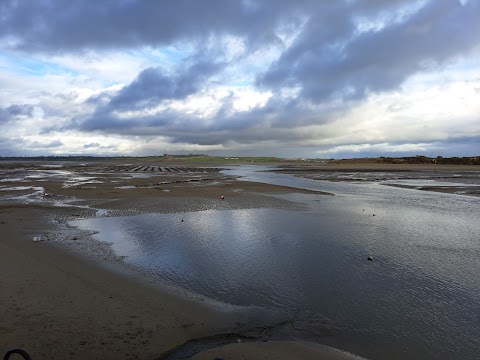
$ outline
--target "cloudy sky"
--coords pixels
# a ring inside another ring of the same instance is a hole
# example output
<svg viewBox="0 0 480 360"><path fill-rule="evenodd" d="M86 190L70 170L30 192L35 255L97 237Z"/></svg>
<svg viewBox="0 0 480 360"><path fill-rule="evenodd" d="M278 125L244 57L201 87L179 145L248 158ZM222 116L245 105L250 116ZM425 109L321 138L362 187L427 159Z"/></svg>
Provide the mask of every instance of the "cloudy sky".
<svg viewBox="0 0 480 360"><path fill-rule="evenodd" d="M411 1L389 0L177 0L173 1L133 0L0 0L0 156L59 154L118 155L153 155L167 153L205 153L213 155L266 155L286 157L326 158L421 155L462 156L480 155L480 0L431 0Z"/></svg>

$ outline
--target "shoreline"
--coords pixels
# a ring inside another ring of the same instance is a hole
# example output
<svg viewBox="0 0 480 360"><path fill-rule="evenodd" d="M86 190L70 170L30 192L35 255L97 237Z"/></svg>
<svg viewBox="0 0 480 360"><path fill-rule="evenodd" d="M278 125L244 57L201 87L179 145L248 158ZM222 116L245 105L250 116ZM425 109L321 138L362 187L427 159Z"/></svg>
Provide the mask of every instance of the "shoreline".
<svg viewBox="0 0 480 360"><path fill-rule="evenodd" d="M419 164L364 164L347 163L343 164L329 164L322 166L313 165L295 166L272 170L272 172L282 173L314 180L333 182L372 183L380 183L385 186L389 186L421 191L427 191L467 196L480 197L480 166L474 165L439 165L439 166ZM422 185L401 183L407 181L414 183L418 180L431 183Z"/></svg>
<svg viewBox="0 0 480 360"><path fill-rule="evenodd" d="M228 181L193 187L188 183L183 183L166 193L155 188L118 190L114 186L91 189L88 183L75 188L61 187L62 181L52 180L38 183L46 190L41 193L13 189L15 184L1 184L8 187L0 206L2 240L0 242L1 263L0 304L3 310L0 328L0 354L17 347L27 351L33 359L78 359L93 358L116 359L160 359L172 349L179 349L193 340L201 342L212 337L247 335L250 343L256 339L263 342L261 333L283 321L277 312L266 309L243 308L207 301L198 296L173 289L125 266L111 257L112 249L99 253L97 259L64 243L82 244L78 230L67 228L68 220L95 217L98 209L106 209L113 216L146 213L161 206L161 212L201 211L207 209L274 207L302 210L301 205L267 195L294 192L312 192L240 181L232 183ZM47 234L45 241L34 242L32 237ZM219 193L228 193L226 201L219 201ZM33 181L24 185L23 180L17 185L36 187ZM20 191L20 199L7 197ZM266 351L260 348L255 351L261 355Z"/></svg>
<svg viewBox="0 0 480 360"><path fill-rule="evenodd" d="M193 302L146 284L125 274L107 270L95 261L72 253L58 246L53 246L46 241L37 243L30 240L32 233L45 225L30 221L28 229L20 230L24 218L36 216L28 210L11 212L8 217L2 217L2 233L4 238L0 244L3 257L1 268L3 276L0 298L4 311L1 329L1 351L6 352L9 348L20 347L29 352L33 359L53 358L72 359L99 358L156 358L163 352L193 338L207 336L220 332L232 324L233 319L208 306Z"/></svg>
<svg viewBox="0 0 480 360"><path fill-rule="evenodd" d="M74 247L85 245L78 230L67 227L68 221L99 216L125 216L149 213L176 213L196 211L261 208L306 209L304 204L290 202L274 195L295 192L322 196L331 194L226 178L220 173L207 173L208 179L203 181L189 181L202 177L197 173L142 174L134 177L124 177L129 174L104 173L95 168L87 169L72 167L68 176L61 176L50 173L40 178L31 177L40 169L8 169L3 175L7 181L1 182L0 219L0 253L4 256L0 268L3 276L0 282L0 303L3 310L0 332L0 352L4 353L10 348L21 347L28 351L34 360L55 358L70 359L98 358L113 359L167 359L166 354L173 349L180 349L194 339L203 347L212 338L227 336L227 343L213 343L214 350L196 354L194 359L209 359L219 355L231 359L240 359L246 354L253 354L270 359L292 358L292 354L301 353L307 358L348 358L349 353L323 354L317 346L289 342L292 336L266 338L259 335L267 328L282 324L281 316L267 311L215 304L198 296L173 291L160 282L156 283L143 274L125 268L120 259L114 260L107 244L97 260L91 258ZM228 336L249 334L248 343L225 345L237 341ZM47 234L51 235L50 241L32 242L33 236Z"/></svg>
<svg viewBox="0 0 480 360"><path fill-rule="evenodd" d="M197 348L208 349L209 339L215 338L214 348L242 339L249 344L259 340L263 345L262 333L284 322L280 314L267 309L249 308L220 303L168 286L121 264L99 258L90 258L59 243L46 240L35 242L30 239L48 224L36 208L22 208L9 212L2 212L1 232L5 235L0 243L0 250L3 256L0 268L2 274L0 302L4 311L0 328L0 350L2 354L12 348L24 348L34 360L55 358L68 359L102 358L107 359L162 359L183 349L184 345L193 342L199 343ZM28 217L29 221L28 227L21 227Z"/></svg>

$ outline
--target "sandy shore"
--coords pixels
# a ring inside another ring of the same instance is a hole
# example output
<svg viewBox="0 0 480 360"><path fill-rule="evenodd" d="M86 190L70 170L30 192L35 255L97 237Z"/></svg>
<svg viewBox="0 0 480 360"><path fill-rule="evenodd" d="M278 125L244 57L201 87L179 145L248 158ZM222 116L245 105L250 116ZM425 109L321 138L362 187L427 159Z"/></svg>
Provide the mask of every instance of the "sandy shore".
<svg viewBox="0 0 480 360"><path fill-rule="evenodd" d="M51 359L158 359L172 350L193 339L199 339L222 334L234 334L255 325L251 314L233 311L226 311L214 306L186 299L121 273L110 271L93 261L76 255L47 242L33 242L30 237L46 226L38 209L2 207L0 252L3 258L0 264L1 279L0 284L1 323L0 328L0 350L3 355L8 349L19 347L28 351L34 360ZM216 358L235 359L361 359L335 349L308 342L269 341L237 343L198 352L192 359L212 359ZM172 356L167 359L183 358Z"/></svg>
<svg viewBox="0 0 480 360"><path fill-rule="evenodd" d="M81 258L48 243L31 241L32 235L44 227L42 216L37 209L23 208L2 208L2 215L0 251L2 258L0 269L2 276L0 284L0 302L2 310L0 332L0 348L3 354L8 348L19 347L26 349L34 359L155 359L163 352L193 338L206 336L223 331L232 325L228 316L201 304L190 302L111 271L106 270L94 262Z"/></svg>
<svg viewBox="0 0 480 360"><path fill-rule="evenodd" d="M59 167L46 164L9 164L0 164L0 274L0 305L1 309L0 336L0 355L11 348L20 347L28 351L34 359L172 359L180 358L211 359L216 357L228 359L352 359L356 357L331 348L303 341L289 341L288 336L264 337L265 329L273 329L280 320L272 314L259 314L254 311L216 305L175 291L126 267L120 259L115 259L108 247L99 250L95 241L68 225L69 220L101 216L129 215L154 212L168 213L222 209L271 208L304 209L304 204L288 202L278 195L294 192L311 193L320 198L328 194L248 182L223 175L218 169L174 167L162 168L162 163L146 168L113 164L70 164ZM469 195L476 195L479 181L477 167L445 167L433 172L431 167L367 166L329 166L307 165L292 167L285 171L299 176L332 181L374 181L393 178L447 179L472 184ZM436 188L427 190L454 192L454 188ZM32 242L35 235L43 235L46 241ZM94 243L93 253L88 246Z"/></svg>
<svg viewBox="0 0 480 360"><path fill-rule="evenodd" d="M209 360L219 358L232 360L255 359L267 359L271 360L278 359L329 360L361 360L363 358L326 346L309 342L297 341L271 341L269 342L259 343L231 344L218 348L205 351L193 356L192 359L197 360Z"/></svg>
<svg viewBox="0 0 480 360"><path fill-rule="evenodd" d="M179 358L172 349L181 349L183 344L192 340L229 335L225 343L235 341L235 336L258 326L260 329L275 325L276 318L259 323L254 310L244 310L220 306L173 292L128 269L123 269L121 262L105 261L101 254L96 257L86 257L76 250L83 240L73 229L66 227L68 220L95 216L99 208L111 215L124 215L148 212L171 212L264 207L303 209L301 205L270 196L299 190L225 179L217 172L202 174L207 180L190 182L189 179L199 179L198 174L156 174L143 177L125 177L114 172L99 173L98 167L79 170L75 167L72 174L36 176L43 168L36 169L34 165L14 167L10 165L3 169L0 187L0 255L0 305L1 309L0 336L0 354L4 354L8 349L20 347L28 351L34 360L47 359L142 359ZM231 359L242 358L288 359L297 354L304 358L332 358L332 354L312 345L293 345L289 342L245 343L211 349L204 355L195 350L197 358L213 358L221 355ZM45 236L45 241L35 242L31 240L37 235Z"/></svg>

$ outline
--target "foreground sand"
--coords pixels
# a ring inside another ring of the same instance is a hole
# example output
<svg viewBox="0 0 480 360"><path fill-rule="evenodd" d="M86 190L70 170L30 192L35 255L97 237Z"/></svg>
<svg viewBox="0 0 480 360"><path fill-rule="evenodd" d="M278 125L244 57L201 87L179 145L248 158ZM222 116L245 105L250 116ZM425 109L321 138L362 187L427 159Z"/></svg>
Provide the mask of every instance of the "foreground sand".
<svg viewBox="0 0 480 360"><path fill-rule="evenodd" d="M35 359L144 359L183 358L174 351L190 340L227 335L230 340L200 352L201 347L192 353L194 359L212 359L216 357L230 359L352 359L357 357L321 345L300 341L271 341L260 336L237 343L236 335L251 329L270 327L278 320L232 307L225 308L174 292L135 271L127 271L122 263L101 252L96 256L82 254L83 245L89 240L67 225L67 220L94 217L99 208L113 216L153 212L205 211L210 209L275 208L303 209L302 204L292 203L274 195L296 192L312 193L320 197L327 194L242 181L225 176L217 171L193 172L147 172L130 177L121 172L127 169L107 164L82 165L74 164L61 168L72 172L67 176L30 177L47 168L37 164L9 164L0 164L0 217L0 356L10 348L22 347ZM287 171L297 175L333 181L350 181L342 175L351 171L354 182L359 173L369 173L374 182L382 171L384 177L397 176L397 171L445 178L464 174L462 181L469 181L473 186L478 183L478 167L439 168L438 173L427 167L400 167L344 166L322 167L311 165L293 168ZM32 242L32 236L47 233L45 242ZM478 195L478 187L471 186L470 195Z"/></svg>
<svg viewBox="0 0 480 360"><path fill-rule="evenodd" d="M138 281L104 269L86 259L77 257L67 251L45 243L30 242L32 231L41 226L35 220L39 215L30 209L14 209L8 213L2 213L0 252L2 259L0 263L1 280L0 285L0 302L2 310L0 332L0 350L4 353L8 348L19 347L26 349L34 359L154 359L163 352L188 340L222 331L223 327L230 326L227 316L200 304L196 304L145 285Z"/></svg>
<svg viewBox="0 0 480 360"><path fill-rule="evenodd" d="M222 358L232 360L255 359L267 359L272 360L277 359L284 360L292 359L315 360L361 360L363 358L329 347L308 342L296 341L269 341L271 342L236 344L230 344L220 348L212 349L202 352L191 358L195 360L209 360L217 358Z"/></svg>
<svg viewBox="0 0 480 360"><path fill-rule="evenodd" d="M27 350L34 360L49 359L156 359L192 339L199 339L221 334L234 334L258 325L255 315L239 309L216 306L170 291L132 271L120 271L123 264L83 256L65 245L81 242L75 237L70 239L73 229L58 238L47 237L43 242L32 242L33 235L61 233L66 220L94 216L95 210L87 206L94 206L110 210L114 215L156 211L171 212L221 208L282 207L301 208L300 204L293 204L264 194L288 193L293 189L221 179L196 187L188 183L177 183L165 192L165 187L148 186L153 180L149 178L132 180L136 188L119 190L117 185L132 185L131 181L113 185L107 181L94 189L87 183L72 187L64 187L65 180L52 179L41 183L46 194L29 197L31 201L25 202L8 199L9 194L28 194L28 190L7 190L0 204L0 310L0 356L9 349L18 347ZM228 359L245 358L253 359L312 358L320 359L345 358L312 345L283 342L238 344L210 350L206 354L198 353L196 358L213 358L223 356ZM57 207L56 202L74 199L81 207ZM37 180L22 181L8 185L38 186ZM22 168L4 176L20 177L26 169ZM227 194L224 201L219 201L218 194ZM172 180L186 180L184 175Z"/></svg>
<svg viewBox="0 0 480 360"><path fill-rule="evenodd" d="M0 164L0 219L0 356L10 348L21 347L28 351L34 359L165 359L184 358L171 351L194 339L213 338L227 334L230 340L203 351L201 347L192 353L194 359L350 359L357 357L317 344L300 341L271 341L259 336L237 343L236 335L258 328L263 329L276 323L277 319L231 307L225 308L171 290L134 271L127 271L122 263L108 256L108 249L96 256L82 250L89 240L67 225L68 220L95 217L99 208L113 216L153 212L172 212L201 211L213 209L272 208L303 209L303 204L292 203L274 195L296 192L312 193L320 198L327 194L242 181L225 176L217 171L197 172L156 172L129 177L110 164L96 164L89 166L74 164L61 168L72 172L69 176L60 175L43 178L29 177L46 168L36 164L9 164ZM333 181L350 181L342 175L351 171L354 182L359 173L369 173L374 182L381 171L384 177L397 176L398 171L424 176L450 178L463 173L461 180L475 185L479 183L478 167L439 168L438 173L427 167L400 167L345 166L321 167L310 165L286 170L296 175ZM32 242L32 236L47 233L45 242ZM468 195L478 195L478 187L472 186Z"/></svg>
<svg viewBox="0 0 480 360"><path fill-rule="evenodd" d="M18 347L27 350L34 360L51 359L157 359L164 353L190 340L239 330L240 321L245 321L245 314L221 311L217 308L188 300L144 283L138 279L107 270L95 263L48 244L29 241L31 234L41 226L35 220L38 216L33 209L17 209L8 213L2 213L0 252L2 259L0 263L0 304L2 309L0 331L0 350L3 355L8 349ZM198 353L192 359L309 359L344 360L361 358L328 347L306 342L278 341L239 343L211 349Z"/></svg>

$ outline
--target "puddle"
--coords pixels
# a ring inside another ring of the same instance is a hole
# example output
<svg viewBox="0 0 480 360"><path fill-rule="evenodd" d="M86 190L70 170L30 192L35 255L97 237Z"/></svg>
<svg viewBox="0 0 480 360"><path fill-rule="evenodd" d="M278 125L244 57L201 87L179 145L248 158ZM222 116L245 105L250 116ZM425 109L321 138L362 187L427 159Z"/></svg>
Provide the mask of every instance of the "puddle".
<svg viewBox="0 0 480 360"><path fill-rule="evenodd" d="M0 179L0 182L22 182L25 180L22 178L3 178L5 179Z"/></svg>
<svg viewBox="0 0 480 360"><path fill-rule="evenodd" d="M95 180L76 181L75 182L73 178L72 181L68 181L63 184L62 186L63 188L67 188L81 186L91 184L100 184L104 183L103 181ZM95 179L95 177L90 178L93 179Z"/></svg>
<svg viewBox="0 0 480 360"><path fill-rule="evenodd" d="M22 186L21 186L18 186L14 187L6 187L0 188L0 191L19 191L32 190L43 193L44 189L43 187Z"/></svg>

